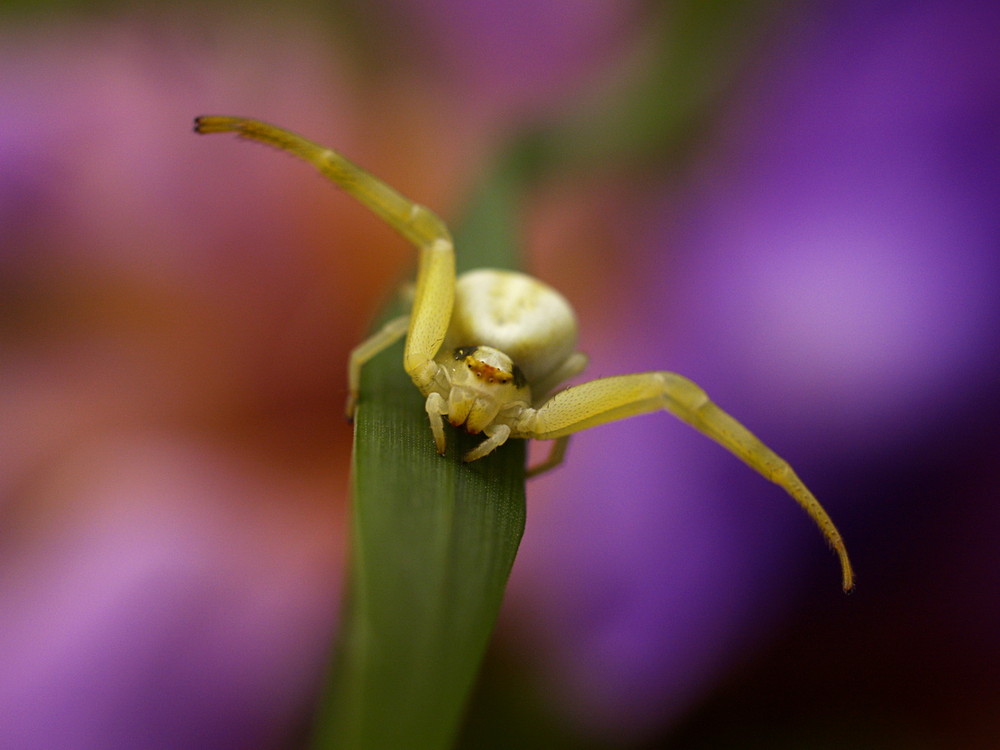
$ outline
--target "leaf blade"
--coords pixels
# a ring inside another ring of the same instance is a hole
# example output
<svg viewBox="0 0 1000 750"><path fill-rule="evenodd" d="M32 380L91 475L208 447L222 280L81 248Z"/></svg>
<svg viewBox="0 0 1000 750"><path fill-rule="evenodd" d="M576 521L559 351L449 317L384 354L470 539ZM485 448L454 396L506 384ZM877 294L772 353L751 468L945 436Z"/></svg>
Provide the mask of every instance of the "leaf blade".
<svg viewBox="0 0 1000 750"><path fill-rule="evenodd" d="M515 440L476 462L464 464L460 457L481 439L449 428L446 456L436 455L422 398L402 369L401 343L380 354L364 367L356 421L353 478L352 552L348 604L345 613L338 667L314 733L315 747L362 748L441 748L452 744L493 626L525 524L524 441ZM513 218L518 181L517 166L507 162L494 172L470 207L457 241L460 267L511 267L514 263Z"/></svg>

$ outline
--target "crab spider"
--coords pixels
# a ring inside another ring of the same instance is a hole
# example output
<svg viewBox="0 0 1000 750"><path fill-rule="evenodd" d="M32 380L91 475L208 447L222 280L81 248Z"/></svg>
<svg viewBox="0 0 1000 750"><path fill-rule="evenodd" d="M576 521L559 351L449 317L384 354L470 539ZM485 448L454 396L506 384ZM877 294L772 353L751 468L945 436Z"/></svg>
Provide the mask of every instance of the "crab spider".
<svg viewBox="0 0 1000 750"><path fill-rule="evenodd" d="M607 422L664 409L729 450L769 480L784 488L815 521L840 559L844 592L853 589L853 573L842 537L823 507L785 461L712 401L698 385L676 373L662 371L605 377L557 391L560 384L583 371L588 358L575 350L577 331L573 309L562 295L536 278L513 271L478 269L456 277L453 243L448 229L433 212L411 201L335 152L288 131L256 120L223 116L196 117L196 133L235 132L239 137L264 142L301 157L380 217L419 249L419 264L411 313L393 320L355 349L350 358L348 416L353 416L362 366L369 360L405 335L403 367L423 396L437 452L444 453L446 440L443 420L486 438L463 457L466 462L482 458L513 437L556 441L550 457L528 472L534 474L560 463L570 434Z"/></svg>

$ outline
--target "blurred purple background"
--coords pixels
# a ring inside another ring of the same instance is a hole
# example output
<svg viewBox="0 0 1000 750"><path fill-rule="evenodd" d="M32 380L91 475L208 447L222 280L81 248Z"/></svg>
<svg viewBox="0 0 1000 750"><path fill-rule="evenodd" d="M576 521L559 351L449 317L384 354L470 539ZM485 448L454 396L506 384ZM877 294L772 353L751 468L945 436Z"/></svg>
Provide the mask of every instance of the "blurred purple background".
<svg viewBox="0 0 1000 750"><path fill-rule="evenodd" d="M809 2L792 10L770 4L762 31L723 62L735 72L680 166L635 158L582 173L548 175L527 197L524 230L527 265L577 304L591 377L664 367L690 376L794 465L841 526L858 572L858 591L841 596L835 559L791 500L717 447L665 416L642 417L575 436L564 468L529 485L529 523L464 743L469 746L612 747L784 746L989 747L1000 744L999 447L992 428L1000 411L997 183L1000 149L1000 13L987 1L884 3ZM194 114L250 114L328 142L451 221L486 164L518 129L563 116L643 68L664 5L608 2L476 3L382 0L361 11L274 14L259 6L88 14L27 7L0 19L0 371L0 748L296 747L316 696L336 622L344 556L350 431L341 418L347 354L412 257L393 234L291 159L225 140L196 138L188 128Z"/></svg>

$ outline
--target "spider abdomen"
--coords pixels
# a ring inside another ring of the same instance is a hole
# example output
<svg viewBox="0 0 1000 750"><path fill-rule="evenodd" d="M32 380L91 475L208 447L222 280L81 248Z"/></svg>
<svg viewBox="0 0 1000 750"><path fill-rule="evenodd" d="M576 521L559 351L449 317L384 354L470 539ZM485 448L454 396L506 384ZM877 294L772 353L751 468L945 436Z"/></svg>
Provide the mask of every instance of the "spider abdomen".
<svg viewBox="0 0 1000 750"><path fill-rule="evenodd" d="M485 345L503 351L520 367L529 382L544 377L564 362L575 350L577 335L575 315L567 300L558 292L537 279L518 272L492 269L480 269L460 275L456 283L455 304L445 346Z"/></svg>

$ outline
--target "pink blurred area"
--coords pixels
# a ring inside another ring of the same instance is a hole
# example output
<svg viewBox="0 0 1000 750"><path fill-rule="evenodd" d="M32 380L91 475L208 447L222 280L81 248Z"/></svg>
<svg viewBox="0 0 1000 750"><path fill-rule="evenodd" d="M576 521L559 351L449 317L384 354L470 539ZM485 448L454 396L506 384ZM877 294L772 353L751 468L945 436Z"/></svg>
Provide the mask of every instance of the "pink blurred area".
<svg viewBox="0 0 1000 750"><path fill-rule="evenodd" d="M3 424L2 646L0 733L7 747L282 747L304 719L323 673L340 590L350 433L341 416L346 352L365 325L361 304L384 281L355 253L341 252L320 232L328 211L281 161L195 137L190 119L208 107L280 114L314 127L347 120L308 91L345 89L319 36L300 25L291 28L306 55L269 42L265 29L221 23L192 32L135 19L112 22L87 20L5 30L2 53L3 254L0 258L4 304L0 398ZM355 219L347 217L341 237L350 240ZM281 69L291 84L274 81L273 69Z"/></svg>

